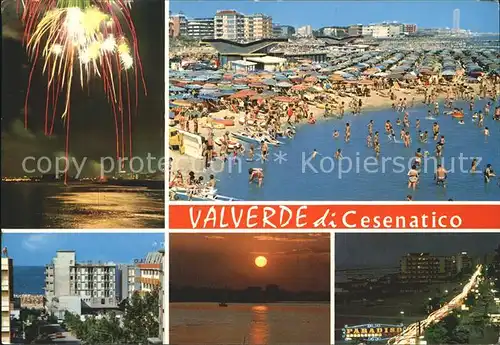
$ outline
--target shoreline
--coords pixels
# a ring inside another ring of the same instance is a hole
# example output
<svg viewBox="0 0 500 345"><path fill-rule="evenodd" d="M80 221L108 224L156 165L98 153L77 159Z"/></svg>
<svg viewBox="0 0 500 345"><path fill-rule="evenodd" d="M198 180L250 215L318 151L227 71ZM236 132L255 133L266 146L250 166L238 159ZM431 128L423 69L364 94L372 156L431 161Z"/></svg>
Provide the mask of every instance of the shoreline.
<svg viewBox="0 0 500 345"><path fill-rule="evenodd" d="M192 170L197 176L203 176L204 180L208 181L208 176L212 174L217 178L217 174L224 170L224 163L219 160L213 160L210 169L204 169L204 163L202 159L180 154L178 151L169 150L169 157L173 159L172 166L170 170L170 174L175 173L179 169L184 177ZM386 110L392 111L392 104L396 102L387 97L380 96L375 90L370 97L360 97L364 103L361 114L356 116L362 116L367 112ZM212 129L215 138L221 136L227 131L239 131L245 127L238 122L239 117L244 115L244 113L235 113L225 109L218 112L209 114L210 118L225 117L233 117L235 121L233 126L227 127L223 129ZM424 105L423 101L425 97L424 93L419 93L416 89L401 89L393 91L398 99L407 97L411 103L411 98L414 98L414 106L409 109ZM331 120L339 120L340 118L335 116L327 117L322 116L325 110L309 104L309 111L312 112L318 124L322 124ZM208 135L209 129L200 124L199 135L205 137ZM352 97L336 97L337 102L343 102L348 105ZM440 102L445 99L446 92L441 90L435 100ZM352 109L346 105L345 110L346 115L351 115ZM306 125L308 123L301 120L296 126ZM206 118L203 118L203 124L206 124ZM169 176L169 183L171 180L171 174ZM173 127L178 129L178 125Z"/></svg>

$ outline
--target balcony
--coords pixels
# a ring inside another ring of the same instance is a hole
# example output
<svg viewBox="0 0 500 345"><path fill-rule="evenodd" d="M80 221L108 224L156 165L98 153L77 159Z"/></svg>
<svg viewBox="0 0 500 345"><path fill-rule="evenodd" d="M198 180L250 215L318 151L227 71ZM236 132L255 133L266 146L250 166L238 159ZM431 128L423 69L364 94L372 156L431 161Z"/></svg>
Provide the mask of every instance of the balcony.
<svg viewBox="0 0 500 345"><path fill-rule="evenodd" d="M9 306L8 304L2 302L1 309L2 312L8 312L10 311Z"/></svg>

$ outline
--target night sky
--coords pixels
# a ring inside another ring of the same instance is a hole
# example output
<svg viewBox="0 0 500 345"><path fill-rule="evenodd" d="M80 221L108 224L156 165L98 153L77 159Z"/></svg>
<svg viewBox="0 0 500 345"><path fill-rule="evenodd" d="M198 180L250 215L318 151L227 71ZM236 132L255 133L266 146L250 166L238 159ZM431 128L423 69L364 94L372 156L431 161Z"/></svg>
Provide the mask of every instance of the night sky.
<svg viewBox="0 0 500 345"><path fill-rule="evenodd" d="M172 284L179 286L186 286L241 289L251 286L264 286L268 284L277 284L281 288L292 291L308 290L313 291L330 291L330 237L326 234L214 234L170 234L170 280ZM269 262L265 268L257 268L254 263L254 258L260 255L265 256Z"/></svg>
<svg viewBox="0 0 500 345"><path fill-rule="evenodd" d="M410 252L429 252L436 255L450 255L465 251L472 255L482 255L493 252L500 243L500 233L461 233L447 234L423 233L417 234L358 233L354 234L335 234L335 268L374 267L380 266L389 267L398 267L400 257Z"/></svg>
<svg viewBox="0 0 500 345"><path fill-rule="evenodd" d="M60 117L62 110L56 115L55 136L50 138L46 137L43 132L45 107L46 76L42 76L41 69L35 71L30 95L29 114L29 131L24 130L24 101L30 68L25 50L20 41L20 26L15 14L6 10L2 15L2 134L2 176L19 175L22 171L21 162L25 156L60 156L64 150L64 138L63 123ZM133 116L133 155L144 157L150 152L152 156L161 157L164 152L164 1L139 1L134 4L131 11L136 28L139 42L139 49L142 60L148 93L147 98L141 88L139 94L139 108L137 117ZM87 156L89 160L98 160L102 157L115 156L115 128L112 110L103 93L101 80L93 80L88 90L82 91L77 81L73 88L70 136L70 155L79 158ZM86 171L88 176L94 171Z"/></svg>

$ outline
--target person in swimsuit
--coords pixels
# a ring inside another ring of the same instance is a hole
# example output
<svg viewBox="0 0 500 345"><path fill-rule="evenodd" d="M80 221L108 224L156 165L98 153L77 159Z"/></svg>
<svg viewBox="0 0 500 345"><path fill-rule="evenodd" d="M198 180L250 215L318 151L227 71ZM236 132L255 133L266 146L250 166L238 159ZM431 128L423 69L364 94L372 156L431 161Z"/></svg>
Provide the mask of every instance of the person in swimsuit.
<svg viewBox="0 0 500 345"><path fill-rule="evenodd" d="M345 141L346 143L350 141L351 132L350 125L349 123L346 123L345 128Z"/></svg>
<svg viewBox="0 0 500 345"><path fill-rule="evenodd" d="M475 157L472 161L471 166L471 171L470 169L471 173L472 173L476 172L478 163L476 158Z"/></svg>
<svg viewBox="0 0 500 345"><path fill-rule="evenodd" d="M268 152L268 144L263 139L261 142L261 157L262 161L266 161L267 160Z"/></svg>
<svg viewBox="0 0 500 345"><path fill-rule="evenodd" d="M214 175L212 173L209 177L208 187L213 188L217 187L216 186L216 180Z"/></svg>
<svg viewBox="0 0 500 345"><path fill-rule="evenodd" d="M380 144L377 142L375 145L374 150L377 158L378 157L379 157L381 149L380 148Z"/></svg>
<svg viewBox="0 0 500 345"><path fill-rule="evenodd" d="M413 199L412 195L407 195L406 200L407 201L413 201Z"/></svg>
<svg viewBox="0 0 500 345"><path fill-rule="evenodd" d="M416 119L416 121L415 125L416 129L419 129L420 127L420 120L418 119Z"/></svg>
<svg viewBox="0 0 500 345"><path fill-rule="evenodd" d="M262 185L263 180L264 176L263 170L259 168L250 168L249 171L249 175L250 175L249 179L249 183L251 183L256 180L258 182L258 186L261 187Z"/></svg>
<svg viewBox="0 0 500 345"><path fill-rule="evenodd" d="M407 175L408 175L408 188L415 190L416 188L417 182L418 184L419 174L417 168L415 165L412 165L412 166Z"/></svg>
<svg viewBox="0 0 500 345"><path fill-rule="evenodd" d="M367 126L368 128L368 134L371 135L372 135L373 131L373 120L370 120L370 121Z"/></svg>
<svg viewBox="0 0 500 345"><path fill-rule="evenodd" d="M379 133L380 132L376 131L373 138L374 146L377 146L379 143Z"/></svg>
<svg viewBox="0 0 500 345"><path fill-rule="evenodd" d="M489 183L491 179L491 178L496 176L494 172L491 164L487 164L487 165L483 173L484 177L484 179L485 183Z"/></svg>
<svg viewBox="0 0 500 345"><path fill-rule="evenodd" d="M421 147L420 149L419 147L415 153L415 163L413 163L417 166L420 166L422 161L423 155L421 151Z"/></svg>
<svg viewBox="0 0 500 345"><path fill-rule="evenodd" d="M435 173L434 178L436 182L436 184L445 187L445 183L447 178L447 172L443 166L439 164Z"/></svg>
<svg viewBox="0 0 500 345"><path fill-rule="evenodd" d="M341 149L338 149L335 153L335 159L342 159L343 157L341 151Z"/></svg>
<svg viewBox="0 0 500 345"><path fill-rule="evenodd" d="M439 127L438 123L436 122L435 121L432 128L433 130L433 137L435 141L437 140L440 128Z"/></svg>
<svg viewBox="0 0 500 345"><path fill-rule="evenodd" d="M366 139L367 147L373 147L373 143L372 136L369 134Z"/></svg>
<svg viewBox="0 0 500 345"><path fill-rule="evenodd" d="M339 137L339 132L338 130L334 130L333 134L333 138L336 139L340 138Z"/></svg>
<svg viewBox="0 0 500 345"><path fill-rule="evenodd" d="M311 154L311 159L314 159L318 154L318 152L315 148Z"/></svg>

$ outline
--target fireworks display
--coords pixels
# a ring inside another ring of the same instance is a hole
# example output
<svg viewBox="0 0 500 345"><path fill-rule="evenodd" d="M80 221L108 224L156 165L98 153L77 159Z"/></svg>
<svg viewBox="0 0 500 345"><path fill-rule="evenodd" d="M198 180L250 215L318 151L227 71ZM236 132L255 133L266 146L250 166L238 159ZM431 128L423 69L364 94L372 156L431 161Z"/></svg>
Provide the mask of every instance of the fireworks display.
<svg viewBox="0 0 500 345"><path fill-rule="evenodd" d="M28 124L28 107L31 83L35 69L39 66L47 77L44 134L52 136L56 115L60 115L64 122L66 133L66 159L69 154L69 146L72 88L77 87L85 88L91 80L97 78L102 81L104 91L111 104L114 117L116 141L116 155L118 159L126 155L125 127L128 131L128 155L132 156L132 138L131 131L133 102L137 111L139 84L139 78L146 94L146 89L138 47L137 35L130 12L132 0L16 0L18 9L24 28L23 40L32 63L24 107L26 128ZM132 87L135 94L135 102L131 98Z"/></svg>

